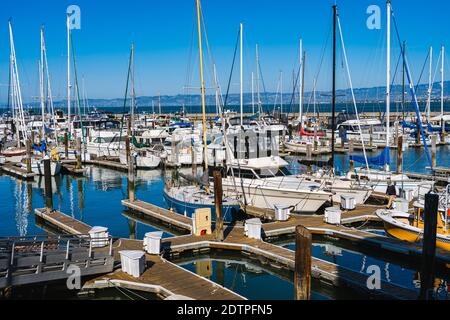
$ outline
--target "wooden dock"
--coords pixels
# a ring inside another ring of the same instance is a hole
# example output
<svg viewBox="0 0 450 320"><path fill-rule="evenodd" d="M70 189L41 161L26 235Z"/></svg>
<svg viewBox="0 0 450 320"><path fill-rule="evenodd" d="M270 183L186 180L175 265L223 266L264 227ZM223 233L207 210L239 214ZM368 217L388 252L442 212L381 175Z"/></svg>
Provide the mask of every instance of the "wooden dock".
<svg viewBox="0 0 450 320"><path fill-rule="evenodd" d="M188 217L178 214L166 209L153 205L149 203L137 200L132 202L129 200L122 200L122 205L131 210L142 214L149 218L157 220L191 232L192 230L192 219Z"/></svg>
<svg viewBox="0 0 450 320"><path fill-rule="evenodd" d="M178 295L197 300L247 300L245 298L236 293L209 280L187 270L159 256L151 255L146 254L146 262L150 266L139 278L135 278L119 270L107 275L101 276L86 283L82 289L114 287L124 287L131 290L136 290L150 292L158 294L164 297L168 297ZM142 250L142 241L122 240L115 252L122 250ZM116 259L120 261L120 257L116 256Z"/></svg>
<svg viewBox="0 0 450 320"><path fill-rule="evenodd" d="M84 235L88 234L92 227L80 221L58 211L54 210L48 213L46 208L42 209L35 209L35 216L40 218L49 224L69 234L76 235Z"/></svg>
<svg viewBox="0 0 450 320"><path fill-rule="evenodd" d="M64 162L66 163L62 163L62 172L68 174L77 176L81 176L85 174L87 172L87 168L85 168L77 169L75 164Z"/></svg>
<svg viewBox="0 0 450 320"><path fill-rule="evenodd" d="M112 285L121 285L130 288L146 288L150 290L158 290L187 296L196 299L230 299L230 291L201 277L195 275L159 257L146 256L149 262L149 268L140 278L134 279L120 272L115 272L99 278L89 284L101 286ZM175 257L180 254L191 251L218 249L244 252L269 263L292 271L295 264L293 251L261 240L251 239L245 236L243 226L229 226L225 232L225 242L217 242L212 235L198 237L191 235L162 239L162 252L165 257ZM295 227L300 224L304 225L316 234L323 234L366 244L371 244L381 250L398 253L403 255L420 254L419 248L415 245L358 230L344 227L325 224L322 217L314 216L292 216L288 221L263 224L263 234L268 237L292 233ZM406 299L416 299L418 294L414 291L382 281L381 289L375 292L368 289L366 283L368 275L345 268L313 257L312 266L312 276L331 285L350 287L371 295L378 295L383 298ZM80 232L81 224L76 227L76 220L60 213L51 216L38 212L47 222L67 231ZM113 246L115 255L121 250L142 250L144 242L136 240L118 239ZM364 221L372 218L366 207L363 211L358 211L346 214L343 218L351 221ZM141 210L146 207L153 218L155 214L155 206L137 202L137 208ZM449 262L449 255L442 257L442 252L438 252L437 259L445 259ZM165 215L167 211L160 211L157 215ZM213 292L222 292L214 297ZM133 205L128 202L128 206Z"/></svg>
<svg viewBox="0 0 450 320"><path fill-rule="evenodd" d="M26 168L19 167L11 163L5 163L4 165L0 166L2 172L6 174L20 179L30 181L28 180L33 180L36 175L35 173L28 173L26 169Z"/></svg>

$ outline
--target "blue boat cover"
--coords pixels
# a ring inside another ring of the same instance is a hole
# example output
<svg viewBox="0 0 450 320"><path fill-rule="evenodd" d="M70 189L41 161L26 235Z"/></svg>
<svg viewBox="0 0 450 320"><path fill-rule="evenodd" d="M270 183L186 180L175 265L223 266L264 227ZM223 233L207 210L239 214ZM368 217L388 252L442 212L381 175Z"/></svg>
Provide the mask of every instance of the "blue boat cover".
<svg viewBox="0 0 450 320"><path fill-rule="evenodd" d="M43 153L47 152L47 147L46 142L44 139L39 145L35 144L32 146L33 150Z"/></svg>
<svg viewBox="0 0 450 320"><path fill-rule="evenodd" d="M48 128L47 126L43 127L45 128L45 133L49 134L50 133L54 132L54 129Z"/></svg>
<svg viewBox="0 0 450 320"><path fill-rule="evenodd" d="M189 128L191 127L191 123L187 122L178 122L176 123L171 124L168 126L172 127L176 127L177 126L181 128Z"/></svg>
<svg viewBox="0 0 450 320"><path fill-rule="evenodd" d="M417 125L412 123L407 123L404 119L403 122L403 128L417 129Z"/></svg>
<svg viewBox="0 0 450 320"><path fill-rule="evenodd" d="M390 163L390 155L389 148L385 148L380 155L379 155L375 157L367 158L367 161L369 165L377 166L378 167L382 167ZM366 162L364 156L359 156L353 155L355 156L350 156L350 160L351 160L358 163L365 164Z"/></svg>

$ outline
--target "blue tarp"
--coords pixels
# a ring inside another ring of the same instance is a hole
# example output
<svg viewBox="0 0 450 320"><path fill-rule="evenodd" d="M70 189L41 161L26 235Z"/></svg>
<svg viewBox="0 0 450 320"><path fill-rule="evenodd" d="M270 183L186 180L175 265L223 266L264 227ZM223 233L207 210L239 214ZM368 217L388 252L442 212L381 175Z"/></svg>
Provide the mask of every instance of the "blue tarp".
<svg viewBox="0 0 450 320"><path fill-rule="evenodd" d="M189 128L191 127L191 123L187 122L180 122L176 123L170 124L170 127L175 127L177 126L181 128Z"/></svg>
<svg viewBox="0 0 450 320"><path fill-rule="evenodd" d="M45 128L45 133L50 134L48 133L53 133L54 131L54 129L48 128L46 125Z"/></svg>
<svg viewBox="0 0 450 320"><path fill-rule="evenodd" d="M412 123L407 123L404 119L403 122L403 128L417 129L417 125Z"/></svg>
<svg viewBox="0 0 450 320"><path fill-rule="evenodd" d="M368 164L371 165L379 167L384 167L385 165L390 163L390 155L389 148L385 148L379 156L368 158L367 159ZM365 164L366 164L366 160L365 160L364 156L350 156L350 160L351 160L358 163Z"/></svg>
<svg viewBox="0 0 450 320"><path fill-rule="evenodd" d="M440 126L438 127L433 127L429 122L428 124L428 132L442 132L442 128ZM448 132L450 132L450 127L446 125L445 127L445 131Z"/></svg>
<svg viewBox="0 0 450 320"><path fill-rule="evenodd" d="M44 139L39 145L35 144L32 146L33 150L43 153L47 152L47 147L46 142Z"/></svg>

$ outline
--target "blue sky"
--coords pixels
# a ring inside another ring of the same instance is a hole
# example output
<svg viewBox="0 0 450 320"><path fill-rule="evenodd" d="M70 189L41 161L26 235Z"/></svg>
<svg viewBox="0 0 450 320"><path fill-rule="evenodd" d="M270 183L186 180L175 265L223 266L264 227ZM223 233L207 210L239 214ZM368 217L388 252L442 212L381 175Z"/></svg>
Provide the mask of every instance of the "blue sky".
<svg viewBox="0 0 450 320"><path fill-rule="evenodd" d="M24 101L31 101L38 93L39 28L44 23L46 30L46 39L53 89L57 100L66 96L66 44L65 13L68 5L75 4L81 6L82 28L73 32L76 51L79 78L84 77L88 96L92 98L114 98L123 96L130 45L134 40L136 48L136 90L138 95L176 94L185 92L183 86L198 87L197 42L195 36L193 55L190 60L190 53L195 4L195 0L130 0L126 1L82 0L71 1L59 0L17 0L2 2L0 12L0 101L4 102L7 94L9 45L8 18L12 17ZM281 0L277 1L261 0L203 0L202 4L212 56L217 66L220 80L224 91L228 79L239 23L244 22L245 80L245 90L250 92L250 72L255 70L255 44L259 43L262 71L267 91L276 91L279 72L283 70L285 92L290 90L293 68L297 68L299 40L302 36L307 53L306 90L311 89L314 76L318 75L318 89L330 90L331 42L327 46L321 72L318 73L322 52L331 26L331 8L333 0L308 1L304 0ZM353 79L355 87L383 85L385 80L385 1L375 0L337 0ZM431 44L437 52L442 44L448 44L446 33L450 28L450 21L447 16L450 9L450 2L439 0L420 1L416 0L394 0L393 4L402 37L408 42L408 49L413 75L417 79ZM382 7L382 30L368 30L366 26L366 8L374 3ZM393 36L393 69L400 51ZM339 87L347 87L340 63L339 72ZM239 91L237 72L230 87L234 93ZM206 79L210 86L211 70L208 63ZM186 76L189 69L191 76Z"/></svg>

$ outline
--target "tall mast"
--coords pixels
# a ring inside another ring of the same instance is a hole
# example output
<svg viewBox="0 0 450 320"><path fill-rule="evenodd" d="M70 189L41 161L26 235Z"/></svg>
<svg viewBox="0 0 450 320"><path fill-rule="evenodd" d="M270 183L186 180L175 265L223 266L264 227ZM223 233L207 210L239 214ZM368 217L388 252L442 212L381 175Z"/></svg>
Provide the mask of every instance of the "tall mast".
<svg viewBox="0 0 450 320"><path fill-rule="evenodd" d="M240 118L241 126L243 126L243 25L241 22L240 27Z"/></svg>
<svg viewBox="0 0 450 320"><path fill-rule="evenodd" d="M433 53L433 49L434 48L430 47L429 56L429 83L427 105L427 121L429 124L431 116L431 106L432 86L432 73Z"/></svg>
<svg viewBox="0 0 450 320"><path fill-rule="evenodd" d="M299 76L300 80L299 85L299 113L300 127L302 126L303 108L303 93L302 95L303 89L303 67L304 69L303 62L303 42L301 38L300 41L300 63Z"/></svg>
<svg viewBox="0 0 450 320"><path fill-rule="evenodd" d="M132 66L131 79L132 90L131 91L131 111L130 130L131 134L133 132L134 124L135 104L135 99L136 101L135 94L135 71L134 52L134 43L132 43L131 52L131 62Z"/></svg>
<svg viewBox="0 0 450 320"><path fill-rule="evenodd" d="M251 75L251 96L252 110L252 114L255 114L255 108L254 91L254 72L252 72Z"/></svg>
<svg viewBox="0 0 450 320"><path fill-rule="evenodd" d="M259 53L258 44L256 44L256 73L257 91L257 95L258 113L261 115L262 112L260 95L260 76L259 57Z"/></svg>
<svg viewBox="0 0 450 320"><path fill-rule="evenodd" d="M280 118L283 113L283 73L284 72L280 71L280 98L281 96L280 103Z"/></svg>
<svg viewBox="0 0 450 320"><path fill-rule="evenodd" d="M337 11L337 7L335 4L333 7L333 67L332 75L333 73L332 86L332 141L332 145L331 168L331 175L334 176L334 172L335 168L334 169L335 161L334 153L335 143L335 133L336 127L335 120L336 98L336 33Z"/></svg>
<svg viewBox="0 0 450 320"><path fill-rule="evenodd" d="M68 124L68 132L71 133L71 81L71 77L70 60L71 62L70 50L71 44L70 46L71 38L70 16L68 15L67 15L67 49L68 53L67 68L68 71L67 76L68 76L67 81L67 93L68 101L67 99L68 114L67 118Z"/></svg>
<svg viewBox="0 0 450 320"><path fill-rule="evenodd" d="M201 89L202 111L203 137L204 157L204 172L207 173L208 171L207 147L207 138L206 115L205 89L203 69L203 54L202 41L201 18L201 13L200 0L196 0L197 10L198 41L199 49L199 57L200 75Z"/></svg>
<svg viewBox="0 0 450 320"><path fill-rule="evenodd" d="M41 38L40 49L40 60L39 64L40 78L40 93L42 121L42 139L45 139L45 112L44 81L44 27L42 27L41 30L40 34Z"/></svg>
<svg viewBox="0 0 450 320"><path fill-rule="evenodd" d="M406 65L405 61L406 51L406 41L404 41L403 44L403 50L402 59L403 63L402 81L402 119L405 120L405 111L406 93L405 79L406 73ZM402 125L402 134L404 134L405 133L405 129ZM430 74L431 76L431 71Z"/></svg>
<svg viewBox="0 0 450 320"><path fill-rule="evenodd" d="M387 56L386 79L386 148L389 148L390 144L389 145L390 139L390 111L391 89L391 32L391 0L387 0ZM386 164L386 171L389 171L389 164Z"/></svg>
<svg viewBox="0 0 450 320"><path fill-rule="evenodd" d="M441 69L441 119L442 133L445 133L445 123L443 118L444 114L444 77L445 55L445 48L446 47L442 46L442 50Z"/></svg>

